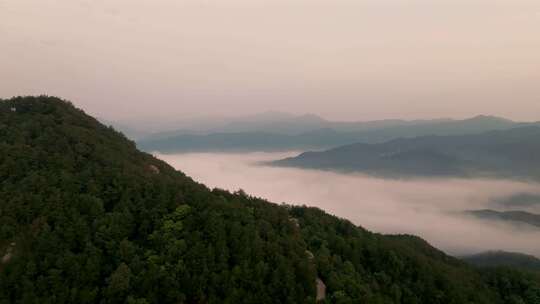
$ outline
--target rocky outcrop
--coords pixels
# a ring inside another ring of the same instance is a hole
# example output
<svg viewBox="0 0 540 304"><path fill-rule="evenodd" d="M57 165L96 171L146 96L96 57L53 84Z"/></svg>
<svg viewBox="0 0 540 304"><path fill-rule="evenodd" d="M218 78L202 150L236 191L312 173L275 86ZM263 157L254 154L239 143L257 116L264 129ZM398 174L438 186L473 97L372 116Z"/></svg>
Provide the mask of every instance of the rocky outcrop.
<svg viewBox="0 0 540 304"><path fill-rule="evenodd" d="M316 281L317 292L316 299L317 301L321 301L325 299L326 297L326 286L324 282L319 278L317 278Z"/></svg>
<svg viewBox="0 0 540 304"><path fill-rule="evenodd" d="M5 264L9 262L13 256L13 251L15 247L16 243L14 242L12 242L6 249L1 259L1 264Z"/></svg>

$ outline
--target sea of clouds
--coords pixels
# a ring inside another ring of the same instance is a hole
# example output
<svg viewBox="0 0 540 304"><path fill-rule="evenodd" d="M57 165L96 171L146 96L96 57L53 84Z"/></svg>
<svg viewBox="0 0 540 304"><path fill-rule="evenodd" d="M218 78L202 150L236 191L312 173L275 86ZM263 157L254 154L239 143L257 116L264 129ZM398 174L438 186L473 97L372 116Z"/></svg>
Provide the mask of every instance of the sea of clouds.
<svg viewBox="0 0 540 304"><path fill-rule="evenodd" d="M166 161L174 167L211 188L216 187L233 191L242 189L251 195L263 198L272 202L314 206L375 232L392 234L403 233L418 235L449 254L458 255L470 254L488 250L503 250L532 254L540 257L540 228L531 226L484 220L465 215L463 211L468 210L492 208L495 200L521 193L540 194L540 184L502 180L472 179L418 179L396 180L376 178L360 174L344 174L324 171L262 166L261 162L292 156L297 152L267 153L238 153L236 154L218 153L158 154L156 156Z"/></svg>

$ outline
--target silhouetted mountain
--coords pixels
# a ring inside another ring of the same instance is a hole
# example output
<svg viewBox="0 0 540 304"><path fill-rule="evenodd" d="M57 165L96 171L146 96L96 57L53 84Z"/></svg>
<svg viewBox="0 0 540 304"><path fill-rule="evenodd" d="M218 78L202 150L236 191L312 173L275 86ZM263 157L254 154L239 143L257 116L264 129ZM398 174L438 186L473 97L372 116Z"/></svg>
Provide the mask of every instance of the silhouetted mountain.
<svg viewBox="0 0 540 304"><path fill-rule="evenodd" d="M509 252L501 251L490 251L481 253L462 257L461 259L473 265L480 267L486 267L490 268L495 267L512 267L527 270L540 271L540 259L533 256L520 253Z"/></svg>
<svg viewBox="0 0 540 304"><path fill-rule="evenodd" d="M480 210L472 210L466 211L466 213L482 219L492 220L499 221L503 221L533 225L533 226L540 227L540 214L536 214L523 211L498 211L487 209Z"/></svg>
<svg viewBox="0 0 540 304"><path fill-rule="evenodd" d="M277 134L294 135L325 127L329 122L316 115L308 114L298 116L289 114L281 113L277 114L273 112L266 112L264 113L242 118L236 121L233 121L222 127L210 130L211 132L222 133L260 132L268 132Z"/></svg>
<svg viewBox="0 0 540 304"><path fill-rule="evenodd" d="M529 208L540 207L540 194L522 193L506 197L498 198L493 201L493 204L498 207L508 208L512 209L513 208Z"/></svg>
<svg viewBox="0 0 540 304"><path fill-rule="evenodd" d="M461 176L465 177L482 176L505 178L515 177L519 178L540 179L540 127L532 126L500 131L493 131L481 134L454 136L426 136L407 139L399 139L380 144L357 144L347 145L321 152L305 152L296 157L286 159L274 162L275 165L334 170L364 172L370 174L392 176Z"/></svg>
<svg viewBox="0 0 540 304"><path fill-rule="evenodd" d="M379 143L398 138L406 138L427 135L452 135L473 134L493 130L503 130L528 125L499 118L487 116L479 116L464 120L427 120L413 121L389 120L366 122L329 122L315 116L301 116L283 120L238 122L204 134L196 134L192 132L183 131L162 133L149 136L138 141L138 146L142 149L148 151L173 152L198 151L264 151L287 150L319 150L358 142L367 143Z"/></svg>
<svg viewBox="0 0 540 304"><path fill-rule="evenodd" d="M184 134L166 138L160 137L141 140L137 142L137 146L141 149L147 151L157 151L166 153L179 152L220 151L277 151L298 150L319 149L322 147L330 147L345 144L355 140L355 134L338 133L332 129L318 129L298 135L290 135L262 132L228 133L215 133L204 135Z"/></svg>
<svg viewBox="0 0 540 304"><path fill-rule="evenodd" d="M325 303L453 303L502 304L511 299L516 303L535 304L540 295L540 279L528 273L508 270L493 272L479 271L441 252L419 238L405 235L385 236L373 233L314 208L277 205L252 197L241 191L233 194L219 189L210 190L151 155L137 151L133 142L60 99L42 96L0 100L0 303L315 303L317 281L326 283Z"/></svg>

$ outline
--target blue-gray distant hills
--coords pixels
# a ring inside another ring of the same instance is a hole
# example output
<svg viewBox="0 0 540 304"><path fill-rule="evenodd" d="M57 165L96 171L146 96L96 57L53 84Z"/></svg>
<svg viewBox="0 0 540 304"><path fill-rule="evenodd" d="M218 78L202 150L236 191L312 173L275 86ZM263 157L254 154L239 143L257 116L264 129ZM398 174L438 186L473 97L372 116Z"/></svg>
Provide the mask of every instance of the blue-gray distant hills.
<svg viewBox="0 0 540 304"><path fill-rule="evenodd" d="M488 209L483 209L481 210L471 210L465 211L465 215L466 214L482 219L494 221L502 221L510 223L514 223L525 224L533 226L540 228L540 214L536 214L529 212L517 210L503 211L499 211Z"/></svg>
<svg viewBox="0 0 540 304"><path fill-rule="evenodd" d="M495 251L488 251L472 255L461 257L462 260L470 264L480 267L485 268L508 267L536 271L540 271L540 259L530 255L515 252Z"/></svg>
<svg viewBox="0 0 540 304"><path fill-rule="evenodd" d="M297 150L320 150L359 142L366 143L380 143L398 138L408 138L426 135L453 135L472 134L495 130L504 130L531 125L533 123L522 123L491 116L477 116L469 119L461 120L442 119L405 121L401 120L386 120L362 122L336 122L328 121L314 115L293 116L283 114L281 115L261 115L215 127L210 130L182 130L159 133L145 137L137 142L138 147L147 151L157 151L167 153L183 152L234 151L274 151Z"/></svg>
<svg viewBox="0 0 540 304"><path fill-rule="evenodd" d="M435 176L486 177L509 178L540 179L540 126L529 126L504 130L492 131L479 134L446 136L424 136L412 138L402 138L378 144L372 144L362 143L347 145L320 152L306 152L294 157L273 162L274 165L307 168L353 172L360 172L376 175L400 177L407 176L417 176L422 177Z"/></svg>
<svg viewBox="0 0 540 304"><path fill-rule="evenodd" d="M493 206L497 208L511 209L516 208L532 209L536 209L540 208L540 194L536 193L530 193L525 192L513 194L509 196L497 198L492 203Z"/></svg>

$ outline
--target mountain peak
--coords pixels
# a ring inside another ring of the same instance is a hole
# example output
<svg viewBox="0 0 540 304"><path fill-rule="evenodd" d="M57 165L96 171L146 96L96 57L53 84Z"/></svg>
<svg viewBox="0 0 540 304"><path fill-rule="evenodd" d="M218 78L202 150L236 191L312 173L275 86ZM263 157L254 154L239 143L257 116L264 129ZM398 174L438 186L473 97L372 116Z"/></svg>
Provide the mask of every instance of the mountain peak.
<svg viewBox="0 0 540 304"><path fill-rule="evenodd" d="M478 115L471 118L463 120L466 121L472 121L491 122L512 123L513 123L513 121L505 118L492 115Z"/></svg>

